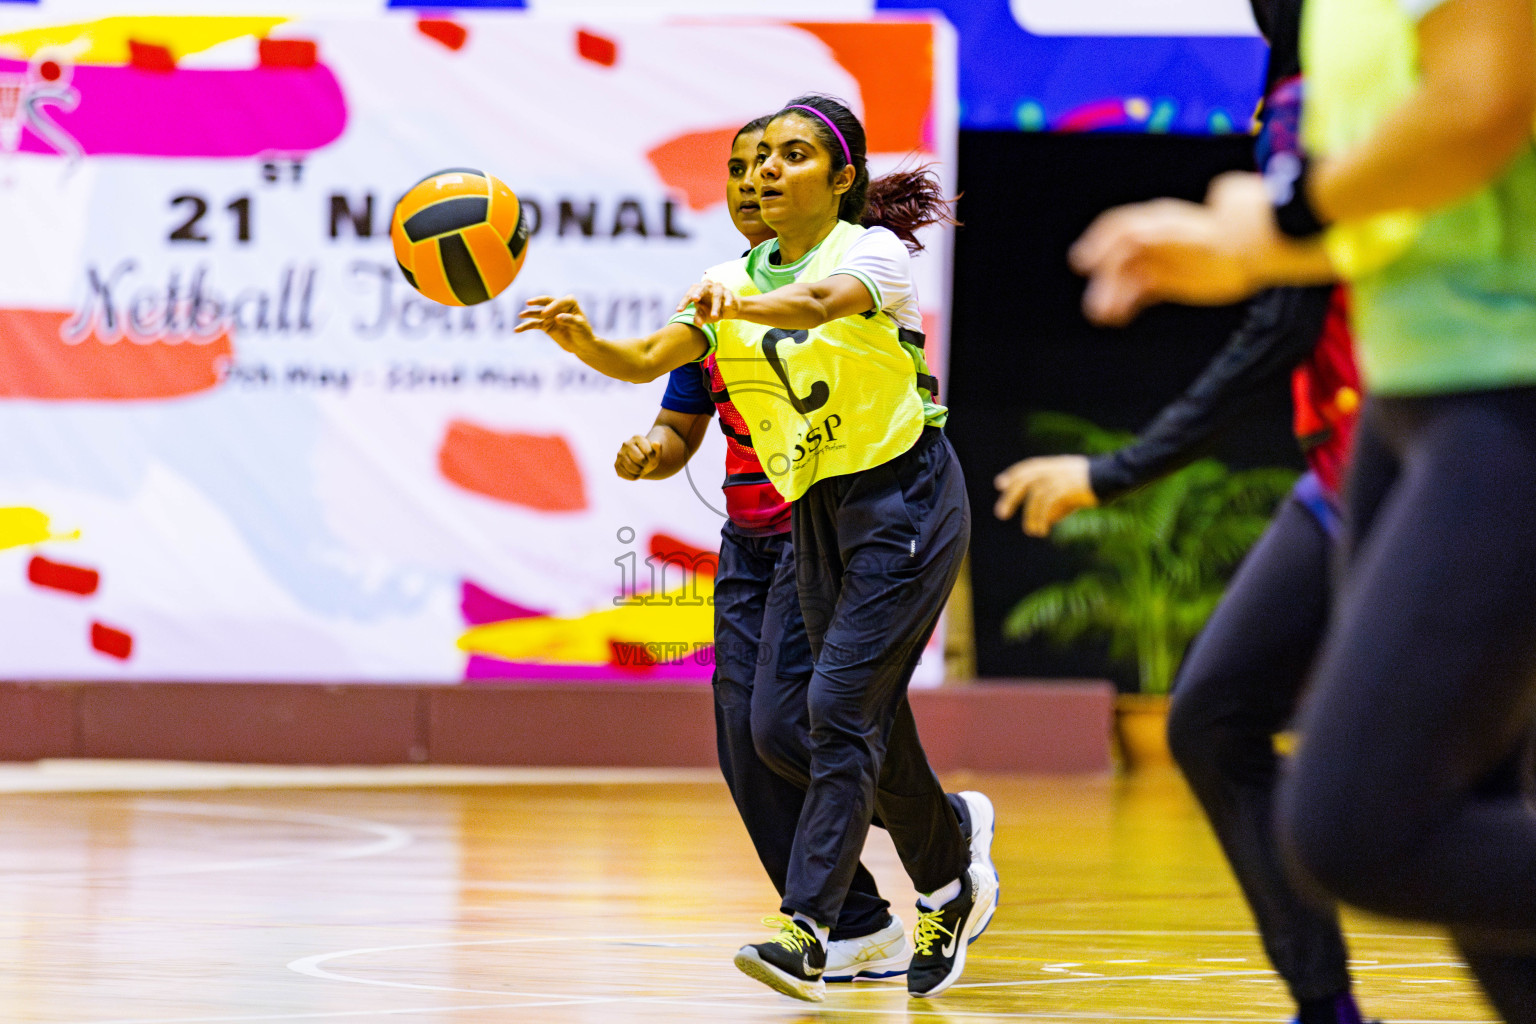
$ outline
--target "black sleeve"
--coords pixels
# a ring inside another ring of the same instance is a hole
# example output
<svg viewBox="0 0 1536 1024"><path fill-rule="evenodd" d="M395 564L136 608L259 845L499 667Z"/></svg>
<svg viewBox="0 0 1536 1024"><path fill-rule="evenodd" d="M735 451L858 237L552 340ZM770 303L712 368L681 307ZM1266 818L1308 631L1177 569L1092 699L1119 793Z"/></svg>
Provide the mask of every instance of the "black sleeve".
<svg viewBox="0 0 1536 1024"><path fill-rule="evenodd" d="M1333 289L1332 285L1303 288L1276 288L1261 293L1250 301L1244 318L1229 342L1182 395L1164 408L1132 444L1111 453L1090 458L1090 485L1101 502L1109 500L1196 460L1201 446L1245 409L1254 395L1279 375L1288 373L1313 350L1321 334Z"/></svg>

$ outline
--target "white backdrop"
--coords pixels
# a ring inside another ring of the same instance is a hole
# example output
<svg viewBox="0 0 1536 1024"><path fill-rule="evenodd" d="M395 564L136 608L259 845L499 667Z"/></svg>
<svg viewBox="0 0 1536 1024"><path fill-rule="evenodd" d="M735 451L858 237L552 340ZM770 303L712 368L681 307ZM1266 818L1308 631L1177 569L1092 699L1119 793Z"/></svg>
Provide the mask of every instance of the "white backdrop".
<svg viewBox="0 0 1536 1024"><path fill-rule="evenodd" d="M874 174L906 160L933 161L953 183L956 126L953 42L943 22L808 28L771 22L574 24L535 16L459 15L424 29L413 15L377 13L336 18L128 18L66 23L55 4L1 12L0 86L0 437L0 677L460 681L467 677L708 678L708 654L648 669L709 642L708 607L636 602L648 582L644 560L657 550L715 549L723 452L715 431L686 478L627 484L610 469L619 441L650 426L665 382L633 387L592 375L541 336L509 332L523 296L575 291L604 332L625 335L654 329L701 270L741 250L721 201L724 146L735 127L806 90L845 96L870 119ZM467 311L440 308L413 294L392 265L386 221L395 198L421 176L450 165L490 170L538 208L540 223L520 279L498 301ZM951 237L935 230L917 267L936 363L943 365ZM909 83L932 71L922 96L885 96L880 64L917 32L927 44L900 53ZM943 669L935 655L920 670L929 682Z"/></svg>

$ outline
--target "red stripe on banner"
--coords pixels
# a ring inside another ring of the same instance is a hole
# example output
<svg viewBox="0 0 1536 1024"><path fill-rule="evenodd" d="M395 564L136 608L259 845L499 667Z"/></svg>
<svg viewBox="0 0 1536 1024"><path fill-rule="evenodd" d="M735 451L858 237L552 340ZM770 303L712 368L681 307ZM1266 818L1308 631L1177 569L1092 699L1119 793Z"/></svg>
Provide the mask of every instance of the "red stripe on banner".
<svg viewBox="0 0 1536 1024"><path fill-rule="evenodd" d="M164 73L173 72L176 66L175 59L170 49L161 45L141 42L137 40L128 39L130 66L140 70Z"/></svg>
<svg viewBox="0 0 1536 1024"><path fill-rule="evenodd" d="M458 51L466 44L469 34L468 29L456 22L445 19L423 18L417 21L418 31L440 43L451 50Z"/></svg>
<svg viewBox="0 0 1536 1024"><path fill-rule="evenodd" d="M134 642L131 634L94 621L91 625L91 643L93 648L100 652L121 660L130 659Z"/></svg>
<svg viewBox="0 0 1536 1024"><path fill-rule="evenodd" d="M453 421L439 450L439 468L445 478L462 488L490 498L547 512L581 511L588 507L581 473L571 448L563 437L496 432L464 421Z"/></svg>
<svg viewBox="0 0 1536 1024"><path fill-rule="evenodd" d="M577 51L582 58L606 67L611 67L616 63L618 55L618 46L614 41L606 37L584 30L579 30L577 34Z"/></svg>
<svg viewBox="0 0 1536 1024"><path fill-rule="evenodd" d="M98 571L84 567L51 561L41 556L35 556L29 561L27 573L29 581L38 586L67 592L83 596L93 594L99 588L100 576Z"/></svg>
<svg viewBox="0 0 1536 1024"><path fill-rule="evenodd" d="M110 344L101 342L93 332L75 345L62 340L61 329L72 314L52 311L0 309L0 399L75 400L133 400L177 397L211 389L220 382L219 367L233 356L233 348L227 331L205 343L159 340L143 343L122 339Z"/></svg>
<svg viewBox="0 0 1536 1024"><path fill-rule="evenodd" d="M313 68L318 60L318 47L314 41L301 39L280 39L262 38L258 44L259 66L270 68Z"/></svg>
<svg viewBox="0 0 1536 1024"><path fill-rule="evenodd" d="M664 563L683 567L711 577L715 576L718 570L718 552L697 547L665 534L658 533L652 536L650 543L650 554Z"/></svg>

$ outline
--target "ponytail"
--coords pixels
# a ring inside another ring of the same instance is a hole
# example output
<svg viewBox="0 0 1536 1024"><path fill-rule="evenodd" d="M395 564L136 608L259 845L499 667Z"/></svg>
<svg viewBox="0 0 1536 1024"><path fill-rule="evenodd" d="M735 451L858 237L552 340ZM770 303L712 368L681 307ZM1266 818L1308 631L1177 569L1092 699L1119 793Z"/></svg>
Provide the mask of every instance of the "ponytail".
<svg viewBox="0 0 1536 1024"><path fill-rule="evenodd" d="M869 183L866 204L859 221L863 226L882 226L896 234L914 255L924 247L915 235L919 228L934 224L960 225L950 210L956 199L945 199L939 180L929 164L915 169L894 171Z"/></svg>

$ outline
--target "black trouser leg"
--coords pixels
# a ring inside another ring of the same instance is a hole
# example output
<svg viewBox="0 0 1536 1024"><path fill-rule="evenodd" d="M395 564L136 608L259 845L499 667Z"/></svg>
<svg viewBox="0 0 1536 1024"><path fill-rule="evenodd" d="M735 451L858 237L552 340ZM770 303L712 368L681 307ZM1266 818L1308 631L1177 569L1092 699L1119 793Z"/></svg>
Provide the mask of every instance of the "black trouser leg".
<svg viewBox="0 0 1536 1024"><path fill-rule="evenodd" d="M957 818L917 740L916 731L894 728L906 710L906 686L956 577L969 535L969 512L958 462L943 435L933 430L898 459L863 472L820 481L794 505L794 524L799 590L816 667L809 686L811 757L810 783L796 838L784 903L785 912L802 912L818 921L836 919L875 811L878 780L880 816L917 890L931 893L964 874L970 858Z"/></svg>
<svg viewBox="0 0 1536 1024"><path fill-rule="evenodd" d="M783 895L794 835L804 802L804 786L776 770L757 753L758 736L804 740L805 693L810 673L809 652L793 586L793 551L786 535L766 538L737 537L728 528L723 534L715 594L715 658L714 687L718 753L722 772L757 854L777 892ZM832 938L840 939L869 934L889 921L889 903L880 897L874 877L860 863L855 871L844 913L836 919Z"/></svg>
<svg viewBox="0 0 1536 1024"><path fill-rule="evenodd" d="M1280 771L1272 740L1293 714L1325 627L1328 603L1331 542L1318 519L1298 501L1289 498L1280 508L1274 522L1243 563L1207 626L1191 647L1178 674L1169 720L1169 741L1173 754L1210 820L1257 923L1267 954L1299 1003L1335 995L1349 989L1345 947L1335 910L1301 893L1286 872L1273 831L1273 806Z"/></svg>

